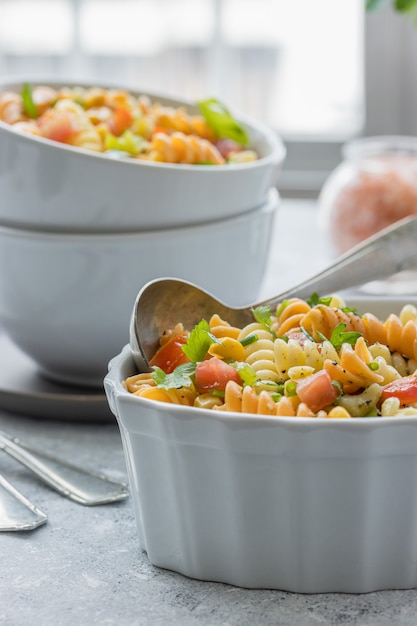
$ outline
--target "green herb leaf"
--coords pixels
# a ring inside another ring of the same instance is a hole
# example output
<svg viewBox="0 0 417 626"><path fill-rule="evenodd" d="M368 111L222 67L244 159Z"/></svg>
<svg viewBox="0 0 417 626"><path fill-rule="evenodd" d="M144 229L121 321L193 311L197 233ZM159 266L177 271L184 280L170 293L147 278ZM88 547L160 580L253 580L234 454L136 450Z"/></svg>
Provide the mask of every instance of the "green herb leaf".
<svg viewBox="0 0 417 626"><path fill-rule="evenodd" d="M266 306L260 306L251 309L255 320L260 324L265 325L269 330L271 319L271 311L270 307Z"/></svg>
<svg viewBox="0 0 417 626"><path fill-rule="evenodd" d="M394 7L396 11L405 13L413 10L417 5L417 0L395 0L394 5Z"/></svg>
<svg viewBox="0 0 417 626"><path fill-rule="evenodd" d="M346 324L341 322L334 329L330 337L330 341L336 349L340 349L343 343L347 343L353 346L361 335L362 334L358 332L352 331L345 332Z"/></svg>
<svg viewBox="0 0 417 626"><path fill-rule="evenodd" d="M213 98L197 102L199 108L208 125L210 126L218 138L229 138L242 145L249 144L249 139L247 133L238 121L233 117L229 111L221 102Z"/></svg>
<svg viewBox="0 0 417 626"><path fill-rule="evenodd" d="M191 332L186 344L181 347L183 351L191 361L195 363L203 361L207 354L209 348L212 343L222 343L210 333L210 327L208 322L203 319L197 324Z"/></svg>
<svg viewBox="0 0 417 626"><path fill-rule="evenodd" d="M37 108L34 102L32 94L32 86L28 83L24 83L21 90L21 95L25 112L32 118L35 119L37 118Z"/></svg>
<svg viewBox="0 0 417 626"><path fill-rule="evenodd" d="M312 307L316 306L320 304L327 306L329 306L331 302L332 298L332 296L324 297L320 297L318 293L313 293L309 299L307 300L307 304L308 304Z"/></svg>
<svg viewBox="0 0 417 626"><path fill-rule="evenodd" d="M171 373L167 374L160 368L156 366L153 367L153 372L152 376L158 387L165 389L177 389L183 387L190 387L192 383L192 377L195 373L196 365L195 363L186 363L179 366Z"/></svg>

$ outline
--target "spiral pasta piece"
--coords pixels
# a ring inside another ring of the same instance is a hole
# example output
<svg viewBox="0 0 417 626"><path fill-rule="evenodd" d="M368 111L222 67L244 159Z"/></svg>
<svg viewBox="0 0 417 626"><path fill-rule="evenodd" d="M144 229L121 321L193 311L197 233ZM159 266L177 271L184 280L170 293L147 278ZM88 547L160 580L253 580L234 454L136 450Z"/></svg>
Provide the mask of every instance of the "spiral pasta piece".
<svg viewBox="0 0 417 626"><path fill-rule="evenodd" d="M166 403L193 406L196 395L196 392L186 388L174 389L165 389L160 387L143 385L133 393L135 395L141 397Z"/></svg>
<svg viewBox="0 0 417 626"><path fill-rule="evenodd" d="M353 393L375 382L381 384L383 383L383 377L378 371L370 367L372 356L367 347L364 338L360 337L357 341L354 348L348 344L343 344L340 353L340 363L328 360L324 361L323 367L329 374L332 379L339 382L343 387L344 393Z"/></svg>
<svg viewBox="0 0 417 626"><path fill-rule="evenodd" d="M198 115L189 115L183 107L176 108L170 107L161 107L154 109L154 116L155 124L160 127L172 131L177 131L187 135L191 134L195 134L202 138L207 139L214 142L216 138L214 133L202 116Z"/></svg>
<svg viewBox="0 0 417 626"><path fill-rule="evenodd" d="M37 115L39 116L43 114L49 107L53 106L57 98L57 92L53 87L39 85L34 87L32 91L32 98L37 110Z"/></svg>
<svg viewBox="0 0 417 626"><path fill-rule="evenodd" d="M212 163L218 165L224 164L225 161L215 146L205 139L179 132L174 132L170 135L158 132L154 134L151 143L151 159L172 163L194 164L205 163Z"/></svg>
<svg viewBox="0 0 417 626"><path fill-rule="evenodd" d="M271 396L266 390L261 390L258 394L252 387L244 387L233 381L229 381L226 386L224 402L223 406L218 408L221 410L231 411L241 413L249 413L261 415L277 415L277 412L279 404L274 401ZM288 415L288 411L292 411L295 416L295 411L291 402L285 397L285 414Z"/></svg>
<svg viewBox="0 0 417 626"><path fill-rule="evenodd" d="M255 322L245 326L239 334L238 340L241 341L251 335L255 335L258 340L245 346L245 360L254 370L259 380L259 389L266 387L281 380L281 376L277 369L275 364L274 341L272 333L265 328L262 324Z"/></svg>
<svg viewBox="0 0 417 626"><path fill-rule="evenodd" d="M133 109L136 105L136 100L133 95L128 92L124 90L111 89L109 90L105 90L104 97L104 105L105 105L113 109L120 107L127 109Z"/></svg>
<svg viewBox="0 0 417 626"><path fill-rule="evenodd" d="M238 339L241 329L234 327L228 322L222 319L218 314L213 314L209 321L209 325L211 334L218 338L229 337L234 339Z"/></svg>
<svg viewBox="0 0 417 626"><path fill-rule="evenodd" d="M74 136L69 139L68 143L73 146L91 151L100 152L102 151L102 139L97 129L85 119L79 121L79 130Z"/></svg>
<svg viewBox="0 0 417 626"><path fill-rule="evenodd" d="M13 92L4 92L0 94L0 120L12 125L18 122L21 122L27 120L27 116L24 111L22 99L20 95Z"/></svg>
<svg viewBox="0 0 417 626"><path fill-rule="evenodd" d="M285 335L290 331L295 329L299 329L301 322L305 316L311 309L307 302L298 298L290 299L279 307L275 317L271 323L271 329L275 331L277 337L281 337Z"/></svg>
<svg viewBox="0 0 417 626"><path fill-rule="evenodd" d="M18 122L14 124L14 128L23 132L35 135L36 136L41 136L41 132L39 127L34 121L30 120L26 121L24 121Z"/></svg>
<svg viewBox="0 0 417 626"><path fill-rule="evenodd" d="M278 374L279 379L284 380L289 380L289 369L298 366L304 366L306 362L306 357L302 347L299 343L291 339L287 342L279 338L277 338L273 344L275 368Z"/></svg>

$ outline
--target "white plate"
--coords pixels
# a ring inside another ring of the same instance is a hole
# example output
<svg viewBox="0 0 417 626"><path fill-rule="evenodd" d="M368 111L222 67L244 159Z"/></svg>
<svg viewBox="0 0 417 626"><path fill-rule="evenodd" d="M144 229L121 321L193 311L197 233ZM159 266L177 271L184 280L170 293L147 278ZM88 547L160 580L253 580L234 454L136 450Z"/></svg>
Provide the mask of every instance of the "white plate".
<svg viewBox="0 0 417 626"><path fill-rule="evenodd" d="M34 363L19 350L8 338L5 334L0 332L0 409L26 416L47 419L70 421L101 422L114 421L114 417L109 408L104 391L97 389L61 385L40 376Z"/></svg>

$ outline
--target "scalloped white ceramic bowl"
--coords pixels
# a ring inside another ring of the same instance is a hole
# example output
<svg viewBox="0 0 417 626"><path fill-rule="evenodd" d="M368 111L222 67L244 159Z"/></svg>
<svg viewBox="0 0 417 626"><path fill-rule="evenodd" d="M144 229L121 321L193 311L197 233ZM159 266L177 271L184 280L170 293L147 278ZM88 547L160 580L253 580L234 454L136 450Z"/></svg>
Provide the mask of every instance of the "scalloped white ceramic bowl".
<svg viewBox="0 0 417 626"><path fill-rule="evenodd" d="M222 582L249 588L270 588L303 593L347 592L362 593L385 589L417 588L417 417L361 418L348 420L272 417L219 412L162 403L136 397L125 390L121 381L136 371L128 345L110 363L105 387L110 407L117 419L124 447L140 545L154 565L173 570L197 579ZM400 308L401 302L363 300L352 304L361 310L384 314Z"/></svg>
<svg viewBox="0 0 417 626"><path fill-rule="evenodd" d="M164 276L171 276L201 283L210 291L227 302L242 304L255 300L261 288L269 252L272 225L279 203L278 192L272 190L266 203L257 209L225 220L181 228L116 234L54 233L5 227L0 225L0 326L20 349L35 361L41 371L50 378L73 384L102 386L108 362L128 339L129 321L137 293L147 281Z"/></svg>
<svg viewBox="0 0 417 626"><path fill-rule="evenodd" d="M286 153L284 145L274 130L253 119L237 116L249 134L251 144L261 156L257 161L238 165L204 166L152 163L129 159L122 160L22 133L0 120L0 223L12 226L50 230L120 231L165 228L173 226L195 224L227 218L258 207L267 201L269 191L275 184ZM186 106L195 111L195 106L184 100L175 100L159 94L148 94L152 99L171 106ZM0 80L0 91L20 91L23 81L10 78ZM60 84L46 80L35 80L36 84L46 84L54 87L79 84L66 81Z"/></svg>

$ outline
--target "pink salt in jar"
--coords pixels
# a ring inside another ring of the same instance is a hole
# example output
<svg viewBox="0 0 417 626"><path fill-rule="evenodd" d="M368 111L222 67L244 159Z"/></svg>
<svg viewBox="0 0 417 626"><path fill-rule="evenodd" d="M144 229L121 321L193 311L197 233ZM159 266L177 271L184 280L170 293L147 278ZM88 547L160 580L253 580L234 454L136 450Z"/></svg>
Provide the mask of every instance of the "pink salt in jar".
<svg viewBox="0 0 417 626"><path fill-rule="evenodd" d="M336 254L341 254L363 240L396 221L412 214L417 214L417 137L397 136L381 136L354 140L344 145L343 152L344 160L331 174L326 181L319 196L319 211L320 221Z"/></svg>

